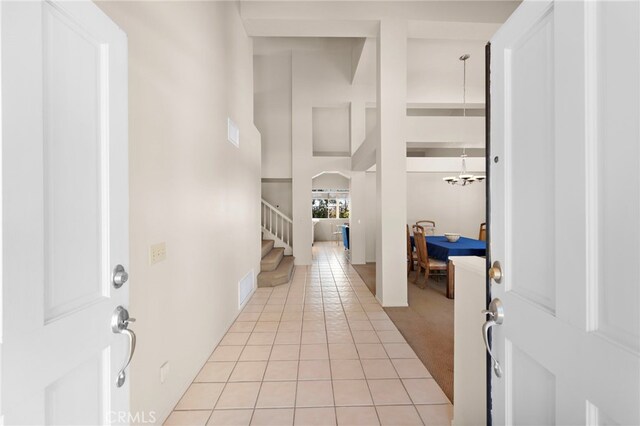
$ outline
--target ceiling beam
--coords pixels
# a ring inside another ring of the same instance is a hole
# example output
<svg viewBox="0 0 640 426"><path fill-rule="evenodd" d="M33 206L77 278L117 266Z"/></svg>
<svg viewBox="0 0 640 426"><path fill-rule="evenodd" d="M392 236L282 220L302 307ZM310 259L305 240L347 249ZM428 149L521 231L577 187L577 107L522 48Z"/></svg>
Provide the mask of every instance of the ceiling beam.
<svg viewBox="0 0 640 426"><path fill-rule="evenodd" d="M443 157L436 158L420 157L411 157L406 159L407 163L406 169L407 173L415 172L424 173L449 173L453 175L458 175L461 170L461 161L460 157L451 157L447 158ZM467 170L471 173L484 173L485 169L486 163L484 158L467 158L466 161ZM376 172L375 164L366 171L371 172Z"/></svg>
<svg viewBox="0 0 640 426"><path fill-rule="evenodd" d="M454 40L466 40L489 41L502 24L496 23L455 22L424 21L423 20L408 20L408 37L413 39Z"/></svg>
<svg viewBox="0 0 640 426"><path fill-rule="evenodd" d="M303 20L285 19L274 19L244 18L244 25L247 35L254 37L353 37L361 38L372 37L377 37L379 25L378 21L352 20L334 20L330 21L307 19Z"/></svg>
<svg viewBox="0 0 640 426"><path fill-rule="evenodd" d="M376 163L377 131L372 131L352 156L351 159L351 167L353 171L366 171Z"/></svg>
<svg viewBox="0 0 640 426"><path fill-rule="evenodd" d="M357 40L354 44L352 48L352 54L351 58L352 62L351 73L351 83L353 84L355 80L359 67L367 39L366 38L362 38Z"/></svg>

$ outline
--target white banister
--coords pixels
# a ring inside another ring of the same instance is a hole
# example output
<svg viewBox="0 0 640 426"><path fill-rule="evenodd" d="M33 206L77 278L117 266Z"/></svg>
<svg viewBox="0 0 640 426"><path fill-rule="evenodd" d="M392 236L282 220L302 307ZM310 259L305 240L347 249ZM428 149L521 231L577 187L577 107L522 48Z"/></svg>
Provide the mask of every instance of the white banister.
<svg viewBox="0 0 640 426"><path fill-rule="evenodd" d="M262 199L261 201L262 223L261 222L263 232L267 233L269 237L273 238L276 242L276 246L284 247L286 254L292 254L292 236L293 220L284 214L274 206Z"/></svg>

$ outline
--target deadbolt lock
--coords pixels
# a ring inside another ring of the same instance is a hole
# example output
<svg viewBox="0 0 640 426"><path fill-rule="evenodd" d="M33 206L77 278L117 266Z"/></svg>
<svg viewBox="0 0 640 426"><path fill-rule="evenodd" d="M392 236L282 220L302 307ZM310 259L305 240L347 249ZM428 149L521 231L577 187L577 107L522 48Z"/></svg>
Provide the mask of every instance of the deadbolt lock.
<svg viewBox="0 0 640 426"><path fill-rule="evenodd" d="M114 269L112 273L112 283L115 288L118 289L128 281L128 274L122 265L118 264Z"/></svg>
<svg viewBox="0 0 640 426"><path fill-rule="evenodd" d="M496 260L492 265L488 272L489 278L497 283L501 283L501 282L503 275L500 263Z"/></svg>

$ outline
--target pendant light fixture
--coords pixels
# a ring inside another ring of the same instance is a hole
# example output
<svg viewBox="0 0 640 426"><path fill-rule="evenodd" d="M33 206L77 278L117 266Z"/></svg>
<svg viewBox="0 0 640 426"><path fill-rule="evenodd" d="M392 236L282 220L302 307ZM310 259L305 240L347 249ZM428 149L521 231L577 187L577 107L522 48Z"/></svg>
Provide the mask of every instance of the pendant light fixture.
<svg viewBox="0 0 640 426"><path fill-rule="evenodd" d="M443 178L444 181L452 185L456 185L465 186L475 182L479 182L484 180L486 176L475 176L467 172L466 165L466 159L467 157L465 147L463 150L461 157L462 165L460 174L457 176L451 176ZM466 60L470 58L470 54L464 54L458 59L463 62L463 117L466 117Z"/></svg>

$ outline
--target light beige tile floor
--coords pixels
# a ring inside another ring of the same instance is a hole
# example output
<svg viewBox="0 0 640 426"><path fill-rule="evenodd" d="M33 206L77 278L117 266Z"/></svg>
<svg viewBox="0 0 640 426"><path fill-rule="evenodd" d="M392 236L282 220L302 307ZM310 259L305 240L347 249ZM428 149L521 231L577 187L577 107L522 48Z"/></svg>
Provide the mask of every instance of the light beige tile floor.
<svg viewBox="0 0 640 426"><path fill-rule="evenodd" d="M333 243L316 243L313 265L308 267L297 266L291 283L273 288L259 288L254 294L166 421L166 425L392 425L450 425L452 405L346 259L343 248Z"/></svg>

